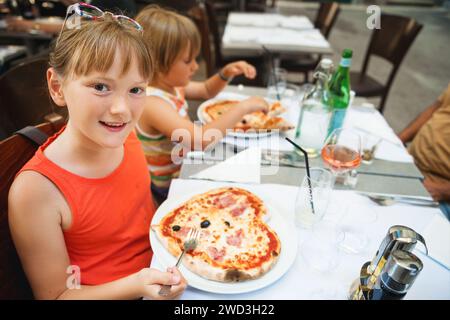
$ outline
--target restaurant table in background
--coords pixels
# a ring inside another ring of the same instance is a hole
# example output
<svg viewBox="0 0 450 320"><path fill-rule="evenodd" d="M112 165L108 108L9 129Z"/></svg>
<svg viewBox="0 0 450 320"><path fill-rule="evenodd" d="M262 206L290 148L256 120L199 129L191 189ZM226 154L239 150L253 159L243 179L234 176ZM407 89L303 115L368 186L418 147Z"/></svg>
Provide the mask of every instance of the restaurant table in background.
<svg viewBox="0 0 450 320"><path fill-rule="evenodd" d="M357 169L358 175L358 182L355 190L370 192L376 192L395 193L401 195L429 196L421 181L423 176L408 156L406 149L400 143L395 150L402 155L401 159L407 162L395 161L389 161L376 158L371 165L363 164ZM277 174L261 176L262 183L278 183L290 185L298 185L303 178L305 165L303 159L298 157L297 169L281 163ZM398 138L379 112L375 110L363 111L356 110L349 111L351 121L357 118L356 114L360 113L364 117L381 122L379 126L371 125L378 130L376 134L393 141L385 144L389 147L393 143L397 143ZM224 144L219 144L208 153L214 154L221 154L226 156L233 155L235 151L243 150L243 145L254 146L256 140L248 139L240 139L225 137L223 140ZM284 140L284 133L279 136L273 135L268 138L262 138L258 139L264 149L265 145L273 146L285 152L293 152L292 146ZM266 96L266 88L235 86L228 86L223 92L232 94ZM184 164L181 170L181 177L185 178L210 166L212 162L200 164ZM297 109L297 113L291 114L289 121L296 125L300 106L295 104L287 107ZM321 158L310 159L312 166L323 166ZM352 105L359 105L363 103L363 99L355 98ZM291 130L288 134L292 135L296 130ZM265 139L275 139L268 143ZM362 119L367 123L367 118ZM287 113L292 113L289 109Z"/></svg>
<svg viewBox="0 0 450 320"><path fill-rule="evenodd" d="M237 13L233 12L229 14L222 39L222 51L224 55L231 56L257 56L263 53L263 45L275 55L283 54L283 56L294 55L305 53L331 54L333 52L331 46L318 29L314 29L314 27L310 20L305 16L291 16L269 13Z"/></svg>
<svg viewBox="0 0 450 320"><path fill-rule="evenodd" d="M0 40L0 44L18 44L23 45L26 47L28 55L32 55L36 54L43 48L48 48L50 43L54 37L54 35L37 30L23 31L16 31L8 30L7 26L5 21L0 21ZM63 21L58 17L49 17L45 18L41 18L36 20L37 22L54 23L58 23Z"/></svg>

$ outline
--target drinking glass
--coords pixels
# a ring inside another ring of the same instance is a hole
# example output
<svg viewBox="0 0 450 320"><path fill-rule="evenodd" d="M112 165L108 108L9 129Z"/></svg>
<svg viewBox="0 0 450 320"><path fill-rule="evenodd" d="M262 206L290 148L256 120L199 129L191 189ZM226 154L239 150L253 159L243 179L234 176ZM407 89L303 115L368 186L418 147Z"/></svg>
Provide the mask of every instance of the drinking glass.
<svg viewBox="0 0 450 320"><path fill-rule="evenodd" d="M309 267L316 271L323 273L329 272L336 269L340 261L339 243L343 240L343 234L335 224L328 220L322 220L313 227L308 233L304 241L300 247L300 252L304 260Z"/></svg>
<svg viewBox="0 0 450 320"><path fill-rule="evenodd" d="M336 183L340 183L345 185L347 177L347 173L359 167L361 160L361 137L355 130L346 128L341 128L339 129L335 129L327 138L321 152L323 162L335 175L336 179Z"/></svg>
<svg viewBox="0 0 450 320"><path fill-rule="evenodd" d="M306 174L299 188L296 199L295 208L295 222L298 227L305 228L312 228L316 223L322 219L328 207L329 202L334 181L333 175L327 170L320 168L310 168L310 178Z"/></svg>
<svg viewBox="0 0 450 320"><path fill-rule="evenodd" d="M287 86L287 76L288 74L286 70L282 68L274 68L270 74L268 79L267 96L270 99L277 100L281 100L282 97Z"/></svg>
<svg viewBox="0 0 450 320"><path fill-rule="evenodd" d="M364 134L362 137L362 162L365 164L371 164L373 161L375 157L375 153L378 146L382 139L376 136L369 134Z"/></svg>
<svg viewBox="0 0 450 320"><path fill-rule="evenodd" d="M334 174L336 178L336 183L349 184L345 181L350 180L348 174L351 170L352 176L361 162L361 137L355 130L346 128L341 128L333 131L328 137L322 149L322 158L324 163ZM343 236L340 246L346 253L357 254L365 250L368 244L368 238L363 229L370 221L364 222L365 217L362 213L358 215L358 213L353 210L348 211L348 204L343 204L346 206L344 218L341 218L339 227ZM351 214L356 214L359 220L357 222L355 216L348 224L343 220ZM333 206L339 206L336 202Z"/></svg>

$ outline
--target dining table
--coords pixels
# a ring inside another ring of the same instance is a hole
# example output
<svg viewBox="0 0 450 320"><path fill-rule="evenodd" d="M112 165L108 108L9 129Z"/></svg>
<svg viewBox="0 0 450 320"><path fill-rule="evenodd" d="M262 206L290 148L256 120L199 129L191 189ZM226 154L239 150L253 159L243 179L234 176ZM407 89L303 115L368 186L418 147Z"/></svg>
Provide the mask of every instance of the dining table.
<svg viewBox="0 0 450 320"><path fill-rule="evenodd" d="M295 155L291 145L281 143L293 133L289 132L259 139L262 144L246 138L244 143L227 136L214 147L203 152L192 152L183 160L180 177L172 181L167 200L157 210L152 224L157 224L160 218L194 195L221 187L240 187L254 193L266 203L272 212L273 227L280 237L286 251L274 268L261 278L245 284L223 284L200 278L181 265L180 270L188 281L188 286L179 299L188 300L341 300L348 299L350 287L360 274L360 270L364 263L372 260L390 227L400 225L409 227L424 237L427 248L417 245L413 252L423 262L423 268L404 299L438 299L450 300L450 223L438 207L396 203L384 207L369 199L364 193L413 197L417 199L431 199L422 182L423 177L410 156L382 115L374 108L368 108L364 99L356 97L348 110L344 126L359 130L360 121L371 119L371 124L360 130L361 134L376 134L383 140L373 162L357 168L357 183L353 187L339 186L333 189L329 205L322 220L336 227L360 231L368 242L356 252L337 246L333 252L338 262L330 269L318 269L311 263L309 254L316 244L312 242L313 230L295 226L296 199L301 182L306 174L305 160L296 155L286 162L280 161L279 155ZM150 266L164 271L176 261L175 257L168 257L150 230L150 238L154 254ZM218 98L242 98L255 95L267 96L266 88L228 86ZM258 150L257 158L261 160L250 165L233 166L231 160L250 150ZM294 122L299 113L301 94L285 102L288 110L286 117ZM310 167L324 167L321 157L310 159ZM278 143L267 144L268 138ZM272 157L263 157L273 151ZM201 172L212 172L209 176ZM242 179L232 179L241 175Z"/></svg>
<svg viewBox="0 0 450 320"><path fill-rule="evenodd" d="M228 16L224 31L222 38L222 53L227 56L259 56L265 53L263 46L274 55L283 57L296 56L303 54L332 54L333 52L331 45L307 17L303 15L290 15L275 13L265 13L231 12Z"/></svg>
<svg viewBox="0 0 450 320"><path fill-rule="evenodd" d="M0 20L0 43L13 44L17 44L25 46L27 50L27 54L31 56L38 53L42 48L46 48L54 38L55 35L39 30L20 31L14 30L10 30L7 25L6 20ZM62 23L61 19L57 17L47 17L33 20L33 21L47 23Z"/></svg>

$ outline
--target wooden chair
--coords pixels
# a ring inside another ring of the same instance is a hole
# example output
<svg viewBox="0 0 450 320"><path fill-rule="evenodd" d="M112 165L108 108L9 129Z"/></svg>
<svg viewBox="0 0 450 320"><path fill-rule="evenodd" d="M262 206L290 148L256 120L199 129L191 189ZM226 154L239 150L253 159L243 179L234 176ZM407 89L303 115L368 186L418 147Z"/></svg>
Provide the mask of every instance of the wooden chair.
<svg viewBox="0 0 450 320"><path fill-rule="evenodd" d="M249 12L264 12L268 10L268 9L272 9L275 8L276 4L276 0L271 0L269 4L268 5L266 0L246 0L245 3L245 10Z"/></svg>
<svg viewBox="0 0 450 320"><path fill-rule="evenodd" d="M33 299L33 294L24 273L13 243L10 232L8 222L8 192L16 174L23 166L34 154L40 144L49 136L59 131L63 124L63 121L51 123L47 123L41 124L36 127L31 127L19 134L15 134L8 138L0 142L0 243L0 300L9 299ZM39 128L42 137L37 136L36 142L26 136L28 131Z"/></svg>
<svg viewBox="0 0 450 320"><path fill-rule="evenodd" d="M0 78L0 126L5 135L1 139L5 138L24 127L30 125L36 125L45 122L45 117L54 113L56 109L48 93L46 82L46 71L48 67L48 60L44 59L34 59L21 63L4 73ZM59 112L64 118L66 115L66 109L59 108Z"/></svg>
<svg viewBox="0 0 450 320"><path fill-rule="evenodd" d="M337 19L340 9L339 4L335 2L329 2L325 3L321 3L314 23L314 27L320 30L324 37L328 39L330 33ZM314 70L322 58L322 55L309 55L304 55L297 59L291 60L290 59L281 61L281 67L291 72L303 73L304 75L305 82L309 82L309 72Z"/></svg>
<svg viewBox="0 0 450 320"><path fill-rule="evenodd" d="M199 31L201 38L201 54L205 62L207 75L208 77L214 74L214 70L215 70L213 57L211 49L210 41L210 37L209 18L203 3L200 2L195 6L190 9L187 14L189 18L193 20L197 27Z"/></svg>
<svg viewBox="0 0 450 320"><path fill-rule="evenodd" d="M360 72L350 72L351 83L351 87L355 92L357 96L370 97L381 96L381 101L379 106L380 112L384 112L385 103L390 89L396 74L404 57L423 26L411 18L394 15L381 14L381 28L373 31L369 46ZM382 84L367 74L369 62L372 55L378 56L385 59L392 64L392 68L388 77L386 84Z"/></svg>

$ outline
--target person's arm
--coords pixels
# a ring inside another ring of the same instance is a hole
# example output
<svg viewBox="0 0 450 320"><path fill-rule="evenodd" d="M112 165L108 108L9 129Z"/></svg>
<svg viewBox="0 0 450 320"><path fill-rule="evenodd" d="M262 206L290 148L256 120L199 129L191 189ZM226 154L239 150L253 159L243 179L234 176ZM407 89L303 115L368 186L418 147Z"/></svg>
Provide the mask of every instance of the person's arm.
<svg viewBox="0 0 450 320"><path fill-rule="evenodd" d="M214 75L205 81L203 82L195 82L193 81L188 84L185 89L185 94L187 99L200 100L204 100L209 99L217 95L221 91L225 88L229 81L234 77L242 74L246 77L250 79L255 78L256 74L256 69L251 65L244 61L238 61L236 62L230 63L223 67L220 72Z"/></svg>
<svg viewBox="0 0 450 320"><path fill-rule="evenodd" d="M20 174L13 183L9 193L9 208L8 212L11 234L23 267L36 299L135 299L145 296L157 299L163 298L157 294L161 284L174 284L170 298L177 296L185 289L186 283L178 271L162 272L152 269L143 269L139 272L112 282L95 286L87 286L81 285L77 289L76 276L66 272L70 266L70 261L64 241L61 212L65 207L61 204L64 199L56 187L48 180L36 172L27 171ZM81 279L84 271L80 270Z"/></svg>
<svg viewBox="0 0 450 320"><path fill-rule="evenodd" d="M438 180L440 181L435 181L429 178L425 178L424 183L423 181L424 186L430 194L435 201L441 201L450 202L450 181Z"/></svg>
<svg viewBox="0 0 450 320"><path fill-rule="evenodd" d="M398 135L401 141L405 144L408 142L412 141L415 136L420 129L431 117L434 112L441 106L441 102L437 99L433 104L429 106L415 119L404 129Z"/></svg>
<svg viewBox="0 0 450 320"><path fill-rule="evenodd" d="M172 136L176 142L182 142L189 150L203 150L208 146L220 140L225 134L227 129L233 128L242 118L246 114L256 111L268 112L268 103L264 99L257 97L252 97L242 101L235 107L225 113L218 119L200 127L196 125L188 119L182 117L171 107L169 103L158 97L151 96L147 98L146 106L139 122L139 126L145 131L149 131L151 127L172 140Z"/></svg>

